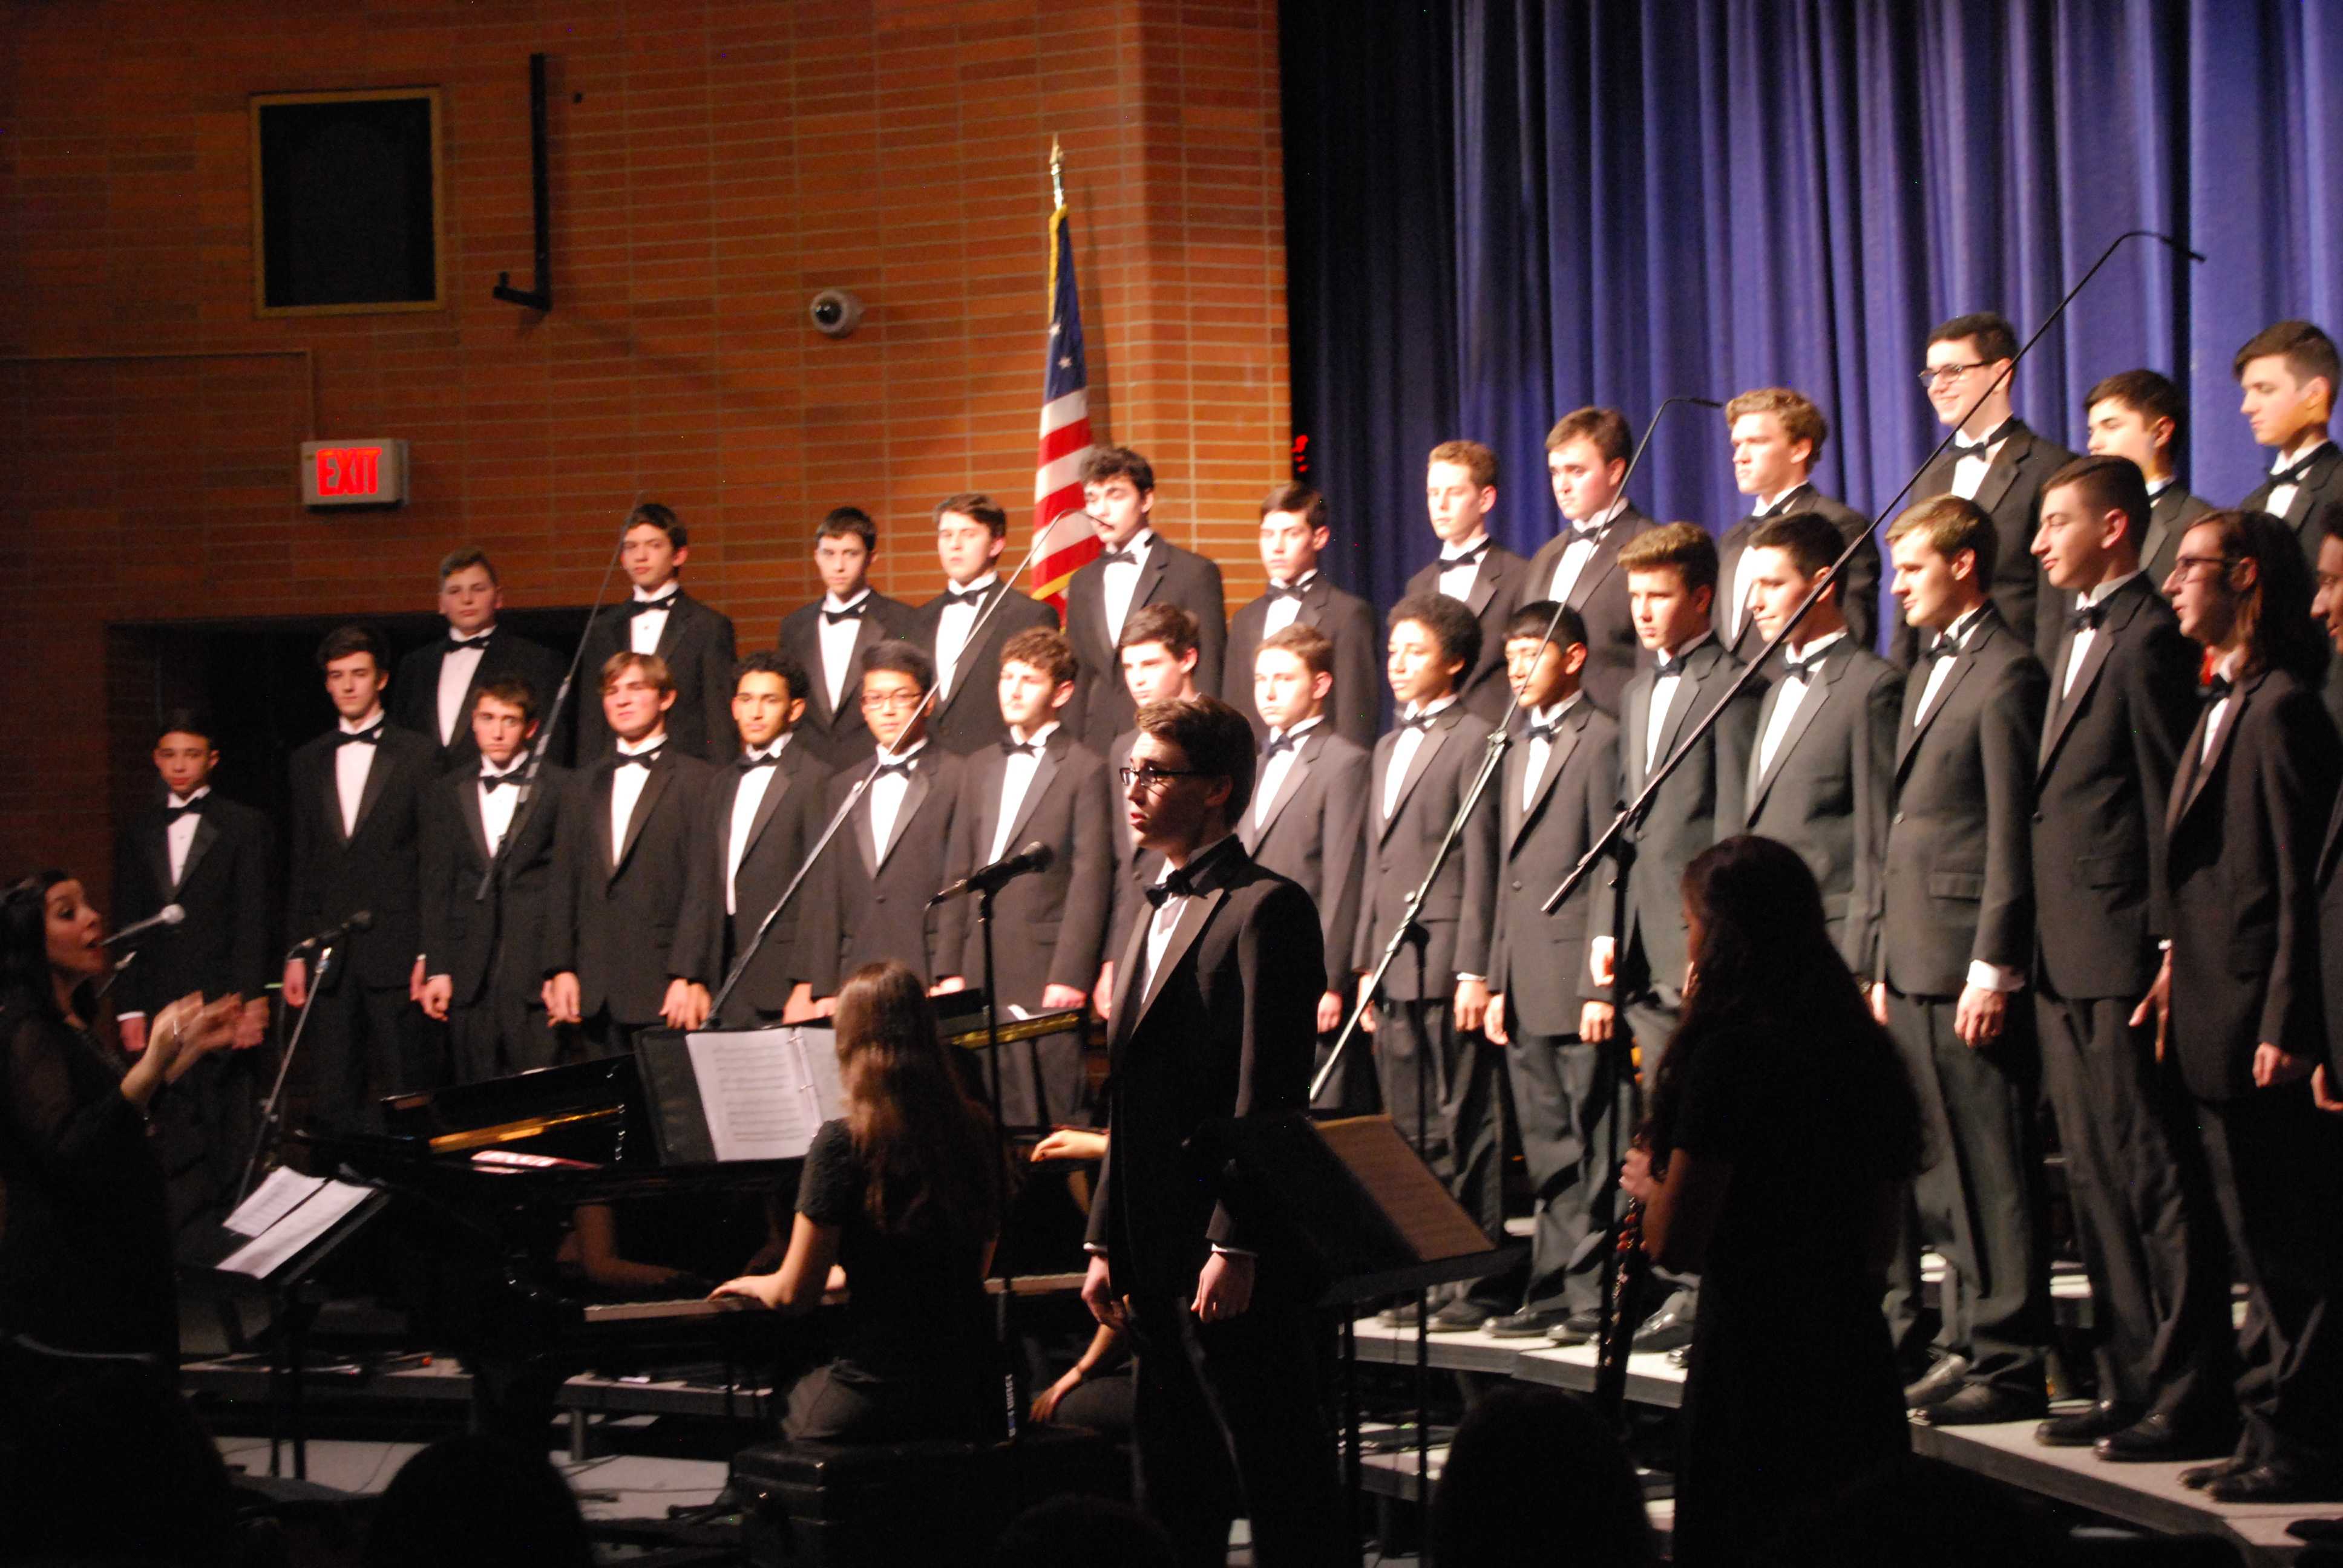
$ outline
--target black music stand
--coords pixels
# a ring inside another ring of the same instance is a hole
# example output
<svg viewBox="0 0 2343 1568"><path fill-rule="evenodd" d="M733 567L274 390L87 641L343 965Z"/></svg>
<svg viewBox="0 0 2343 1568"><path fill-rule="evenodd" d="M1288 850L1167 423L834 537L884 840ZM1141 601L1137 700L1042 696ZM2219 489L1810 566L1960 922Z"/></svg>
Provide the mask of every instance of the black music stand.
<svg viewBox="0 0 2343 1568"><path fill-rule="evenodd" d="M1484 1277L1523 1259L1525 1245L1493 1243L1384 1114L1314 1122L1305 1112L1278 1117L1236 1119L1206 1130L1199 1140L1226 1156L1224 1198L1232 1209L1270 1231L1273 1245L1302 1261L1317 1306L1342 1308L1344 1468L1354 1540L1361 1523L1363 1473L1354 1321L1358 1303L1408 1292L1423 1293L1436 1285ZM1426 1315L1420 1312L1416 1326L1416 1440L1419 1498L1429 1505L1429 1361Z"/></svg>

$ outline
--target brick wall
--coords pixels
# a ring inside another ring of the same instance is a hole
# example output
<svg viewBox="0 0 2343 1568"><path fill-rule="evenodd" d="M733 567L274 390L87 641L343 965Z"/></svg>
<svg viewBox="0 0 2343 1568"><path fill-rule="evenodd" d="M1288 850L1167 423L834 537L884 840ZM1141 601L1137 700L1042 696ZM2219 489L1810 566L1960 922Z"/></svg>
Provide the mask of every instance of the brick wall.
<svg viewBox="0 0 2343 1568"><path fill-rule="evenodd" d="M807 529L829 506L852 501L880 519L880 587L918 599L934 588L928 508L945 492L975 487L1028 505L1045 312L1046 154L1053 133L1065 143L1098 425L1155 460L1164 531L1222 559L1237 598L1258 588L1253 503L1284 472L1288 422L1274 1L798 0L779 4L367 0L117 0L98 8L12 0L0 19L0 499L15 558L0 578L0 651L17 699L0 711L0 868L61 861L104 875L113 802L136 798L144 719L116 670L109 738L106 623L387 613L428 608L437 556L463 542L491 549L518 606L590 601L620 518L638 491L674 505L694 529L690 585L735 617L745 646L769 641L784 610L814 592ZM417 85L444 90L446 311L261 320L252 315L249 94ZM310 515L292 490L297 444L310 435L410 439L415 502L394 514ZM497 272L531 273L527 55L549 53L556 310L543 317L489 297ZM826 340L804 325L808 298L825 286L854 289L870 308L854 337Z"/></svg>

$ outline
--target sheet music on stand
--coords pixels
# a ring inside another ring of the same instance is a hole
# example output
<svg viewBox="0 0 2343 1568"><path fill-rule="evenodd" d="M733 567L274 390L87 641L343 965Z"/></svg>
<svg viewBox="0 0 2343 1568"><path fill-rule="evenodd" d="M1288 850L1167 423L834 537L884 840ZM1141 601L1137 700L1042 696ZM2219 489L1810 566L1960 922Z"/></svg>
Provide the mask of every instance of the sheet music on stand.
<svg viewBox="0 0 2343 1568"><path fill-rule="evenodd" d="M287 1265L335 1234L347 1220L371 1204L377 1205L383 1195L376 1189L279 1168L226 1218L207 1246L209 1267L258 1281L271 1281Z"/></svg>
<svg viewBox="0 0 2343 1568"><path fill-rule="evenodd" d="M830 1028L812 1024L773 1028L650 1033L638 1038L637 1048L663 1163L669 1164L783 1161L803 1157L820 1124L839 1114L843 1101Z"/></svg>

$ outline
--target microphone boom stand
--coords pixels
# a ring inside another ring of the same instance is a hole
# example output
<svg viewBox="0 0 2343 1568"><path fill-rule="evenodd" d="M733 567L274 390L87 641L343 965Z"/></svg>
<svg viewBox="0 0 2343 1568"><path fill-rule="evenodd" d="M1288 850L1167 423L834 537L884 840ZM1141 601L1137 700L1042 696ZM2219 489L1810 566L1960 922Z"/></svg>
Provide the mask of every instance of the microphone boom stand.
<svg viewBox="0 0 2343 1568"><path fill-rule="evenodd" d="M305 999L281 1056L272 1087L261 1108L260 1125L236 1191L236 1202L240 1202L253 1191L261 1164L272 1145L280 1140L282 1130L282 1099L298 1045L339 950L337 939L319 946L312 961ZM303 950L298 945L287 952L287 964Z"/></svg>

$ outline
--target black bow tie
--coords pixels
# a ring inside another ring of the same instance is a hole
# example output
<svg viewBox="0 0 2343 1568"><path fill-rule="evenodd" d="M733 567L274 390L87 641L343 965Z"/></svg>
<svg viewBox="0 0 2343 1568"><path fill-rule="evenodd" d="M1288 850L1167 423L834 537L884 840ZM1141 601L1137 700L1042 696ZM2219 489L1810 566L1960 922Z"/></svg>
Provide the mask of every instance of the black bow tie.
<svg viewBox="0 0 2343 1568"><path fill-rule="evenodd" d="M1529 724L1523 731L1524 742L1547 741L1550 745L1560 727L1560 719L1543 724Z"/></svg>
<svg viewBox="0 0 2343 1568"><path fill-rule="evenodd" d="M1821 668L1828 657L1828 649L1812 652L1803 658L1792 657L1785 652L1784 656L1786 676L1803 682L1811 681L1820 674Z"/></svg>
<svg viewBox="0 0 2343 1568"><path fill-rule="evenodd" d="M916 759L908 757L898 760L880 763L875 769L870 778L874 784L880 778L890 775L900 777L908 780L912 774Z"/></svg>
<svg viewBox="0 0 2343 1568"><path fill-rule="evenodd" d="M1664 677L1681 674L1685 656L1662 652L1654 654L1654 669L1657 675Z"/></svg>
<svg viewBox="0 0 2343 1568"><path fill-rule="evenodd" d="M468 650L485 650L488 646L493 632L484 632L467 638L450 633L448 647L448 651Z"/></svg>
<svg viewBox="0 0 2343 1568"><path fill-rule="evenodd" d="M337 736L337 745L359 744L376 745L380 742L385 726L384 722L378 722L369 729L357 732L342 732Z"/></svg>
<svg viewBox="0 0 2343 1568"><path fill-rule="evenodd" d="M863 617L867 601L860 601L840 609L823 608L822 613L826 624L835 625L847 620L858 620Z"/></svg>
<svg viewBox="0 0 2343 1568"><path fill-rule="evenodd" d="M638 616L649 613L671 611L676 606L680 597L679 593L654 599L639 599L632 602L628 612L630 616Z"/></svg>
<svg viewBox="0 0 2343 1568"><path fill-rule="evenodd" d="M1296 750L1302 738L1297 734L1286 733L1268 741L1262 749L1261 759L1264 765L1281 754Z"/></svg>
<svg viewBox="0 0 2343 1568"><path fill-rule="evenodd" d="M777 751L759 755L744 754L737 759L737 769L744 775L758 769L778 766L779 755Z"/></svg>
<svg viewBox="0 0 2343 1568"><path fill-rule="evenodd" d="M2096 630L2104 621L2106 615L2105 601L2079 605L2068 617L2068 625L2073 631Z"/></svg>
<svg viewBox="0 0 2343 1568"><path fill-rule="evenodd" d="M663 755L664 746L659 746L640 753L619 755L617 759L617 765L621 768L628 766L640 766L648 771L658 763Z"/></svg>
<svg viewBox="0 0 2343 1568"><path fill-rule="evenodd" d="M980 607L989 590L986 587L963 590L955 590L948 588L940 597L946 607L958 606Z"/></svg>
<svg viewBox="0 0 2343 1568"><path fill-rule="evenodd" d="M1927 657L1934 658L1956 657L1962 652L1962 638L1948 632L1937 634L1931 638L1926 650Z"/></svg>
<svg viewBox="0 0 2343 1568"><path fill-rule="evenodd" d="M1443 571L1454 568L1477 565L1489 549L1491 541L1485 539L1469 549L1454 554L1443 552L1438 563Z"/></svg>
<svg viewBox="0 0 2343 1568"><path fill-rule="evenodd" d="M2323 447L2286 467L2273 471L2270 482L2273 487L2288 485L2299 485L2306 479L2314 462Z"/></svg>
<svg viewBox="0 0 2343 1568"><path fill-rule="evenodd" d="M1754 523L1760 523L1785 514L1788 510L1791 503L1803 486L1794 487L1773 503L1753 513L1750 519Z"/></svg>
<svg viewBox="0 0 2343 1568"><path fill-rule="evenodd" d="M2216 673L2207 682L2205 688L2205 698L2207 702L2217 702L2227 699L2232 694L2234 685L2230 678Z"/></svg>
<svg viewBox="0 0 2343 1568"><path fill-rule="evenodd" d="M1137 566L1140 562L1140 558L1135 548L1127 546L1122 548L1103 549L1096 558L1102 565L1121 564Z"/></svg>
<svg viewBox="0 0 2343 1568"><path fill-rule="evenodd" d="M502 773L481 773L478 779L481 789L491 793L500 787L512 787L517 789L522 781L520 769Z"/></svg>
<svg viewBox="0 0 2343 1568"><path fill-rule="evenodd" d="M1307 590L1306 581L1289 585L1281 585L1272 581L1268 587L1265 597L1268 600L1286 599L1302 600Z"/></svg>
<svg viewBox="0 0 2343 1568"><path fill-rule="evenodd" d="M1608 521L1574 521L1571 523L1569 532L1572 542L1595 542L1607 528Z"/></svg>
<svg viewBox="0 0 2343 1568"><path fill-rule="evenodd" d="M2013 417L1996 427L1980 439L1971 440L1956 435L1954 441L1955 450L1959 457L1986 457L1992 447L2016 432L2020 427L2020 422Z"/></svg>
<svg viewBox="0 0 2343 1568"><path fill-rule="evenodd" d="M1028 755L1038 759L1046 749L1046 740L1041 738L1021 743L1011 739L1004 737L999 744L1005 756Z"/></svg>
<svg viewBox="0 0 2343 1568"><path fill-rule="evenodd" d="M198 799L176 805L166 803L162 807L167 822L174 822L186 816L201 814L205 800Z"/></svg>
<svg viewBox="0 0 2343 1568"><path fill-rule="evenodd" d="M1166 901L1172 898L1192 896L1195 890L1191 869L1180 869L1172 871L1161 880L1148 887L1144 891L1152 909L1160 910Z"/></svg>
<svg viewBox="0 0 2343 1568"><path fill-rule="evenodd" d="M1438 712L1427 711L1410 717L1403 716L1396 720L1397 729L1412 729L1426 733L1439 716Z"/></svg>

